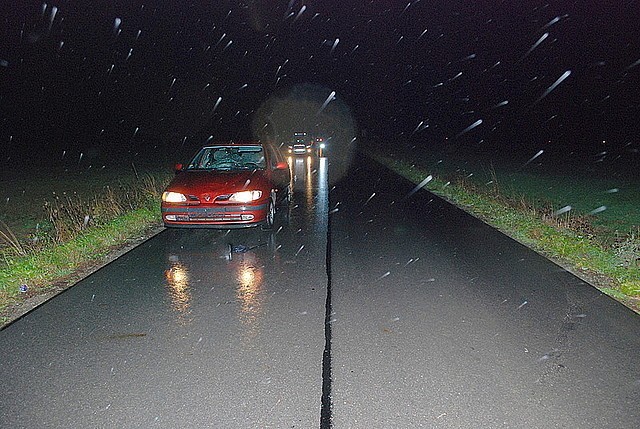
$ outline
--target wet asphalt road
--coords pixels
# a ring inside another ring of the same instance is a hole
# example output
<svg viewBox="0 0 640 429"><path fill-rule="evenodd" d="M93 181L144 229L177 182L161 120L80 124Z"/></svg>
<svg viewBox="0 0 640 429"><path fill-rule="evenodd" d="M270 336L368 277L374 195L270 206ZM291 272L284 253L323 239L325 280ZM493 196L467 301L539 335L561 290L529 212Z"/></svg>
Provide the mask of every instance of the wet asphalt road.
<svg viewBox="0 0 640 429"><path fill-rule="evenodd" d="M124 427L299 428L535 427L638 427L640 418L640 317L554 264L426 192L411 193L414 186L365 159L342 180L330 185L326 159L294 161L295 195L281 229L270 233L257 230L166 230L0 332L0 428Z"/></svg>
<svg viewBox="0 0 640 429"><path fill-rule="evenodd" d="M370 164L352 170L348 183L339 183L331 194L331 205L339 210L331 215L331 283L332 323L333 420L335 428L497 428L638 428L640 423L640 317L566 271L476 219L423 191L411 195L415 186L374 165Z"/></svg>

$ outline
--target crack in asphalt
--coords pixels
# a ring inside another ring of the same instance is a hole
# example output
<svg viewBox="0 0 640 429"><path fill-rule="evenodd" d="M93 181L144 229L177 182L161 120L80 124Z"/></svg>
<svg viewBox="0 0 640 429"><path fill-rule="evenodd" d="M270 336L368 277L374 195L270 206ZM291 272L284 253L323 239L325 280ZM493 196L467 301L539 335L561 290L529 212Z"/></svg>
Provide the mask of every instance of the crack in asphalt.
<svg viewBox="0 0 640 429"><path fill-rule="evenodd" d="M328 218L327 231L326 264L327 284L327 294L325 308L325 347L323 352L322 367L322 387L321 406L320 429L330 429L332 417L331 396L332 381L331 358L331 351L332 331L331 327L332 307L331 299L332 297L331 256L331 215L327 214Z"/></svg>

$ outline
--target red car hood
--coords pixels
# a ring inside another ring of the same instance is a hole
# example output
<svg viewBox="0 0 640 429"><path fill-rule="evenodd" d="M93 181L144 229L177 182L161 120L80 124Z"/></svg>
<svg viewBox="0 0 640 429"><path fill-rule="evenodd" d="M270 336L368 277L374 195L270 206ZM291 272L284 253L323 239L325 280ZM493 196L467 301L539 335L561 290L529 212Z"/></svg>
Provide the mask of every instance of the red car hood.
<svg viewBox="0 0 640 429"><path fill-rule="evenodd" d="M188 195L194 195L199 197L203 194L208 194L212 197L227 194L244 190L263 190L263 196L268 196L272 188L271 184L267 177L267 172L263 170L248 170L246 171L231 171L227 172L213 171L184 171L178 173L167 188L167 190L178 192Z"/></svg>

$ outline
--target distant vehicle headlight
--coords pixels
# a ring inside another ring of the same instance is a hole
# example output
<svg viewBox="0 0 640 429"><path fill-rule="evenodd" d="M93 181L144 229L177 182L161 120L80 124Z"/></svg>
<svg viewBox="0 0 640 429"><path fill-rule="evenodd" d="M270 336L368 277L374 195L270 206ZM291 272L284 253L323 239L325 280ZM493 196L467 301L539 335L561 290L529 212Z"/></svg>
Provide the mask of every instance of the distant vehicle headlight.
<svg viewBox="0 0 640 429"><path fill-rule="evenodd" d="M167 191L165 191L162 196L162 201L170 203L179 203L186 202L187 200L186 196L183 194L175 192Z"/></svg>
<svg viewBox="0 0 640 429"><path fill-rule="evenodd" d="M235 193L231 195L228 201L242 203L246 203L254 201L260 199L262 195L262 191L258 190L251 191L243 191Z"/></svg>

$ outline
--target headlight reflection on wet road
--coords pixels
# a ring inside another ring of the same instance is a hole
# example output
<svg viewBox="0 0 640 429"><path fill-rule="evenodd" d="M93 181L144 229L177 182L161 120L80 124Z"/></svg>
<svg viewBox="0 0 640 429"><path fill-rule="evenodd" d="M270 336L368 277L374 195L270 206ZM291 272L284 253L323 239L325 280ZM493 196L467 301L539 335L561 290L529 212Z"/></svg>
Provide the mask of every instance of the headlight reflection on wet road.
<svg viewBox="0 0 640 429"><path fill-rule="evenodd" d="M291 158L287 158L292 168L292 188L294 192L294 204L302 208L306 217L304 223L315 232L325 233L327 229L328 199L328 158L324 157L314 158L315 157L297 158Z"/></svg>
<svg viewBox="0 0 640 429"><path fill-rule="evenodd" d="M189 283L189 274L187 268L180 262L172 262L172 266L164 272L167 283L168 294L171 301L171 308L178 313L178 322L185 323L189 322L186 318L190 311L191 299L191 295Z"/></svg>
<svg viewBox="0 0 640 429"><path fill-rule="evenodd" d="M236 298L240 304L237 312L239 320L243 326L244 336L245 340L250 340L256 337L260 331L260 317L264 311L265 298L263 288L263 277L264 273L259 259L255 254L247 253L241 256L242 259L234 263L237 284L236 289Z"/></svg>
<svg viewBox="0 0 640 429"><path fill-rule="evenodd" d="M319 159L317 169L318 173L316 203L314 212L316 217L315 229L316 231L326 233L328 226L329 193L328 186L328 164L326 156Z"/></svg>
<svg viewBox="0 0 640 429"><path fill-rule="evenodd" d="M307 157L305 162L306 166L305 173L305 188L304 186L306 208L309 213L313 212L314 197L313 188L313 176L312 169L313 161L312 157Z"/></svg>

